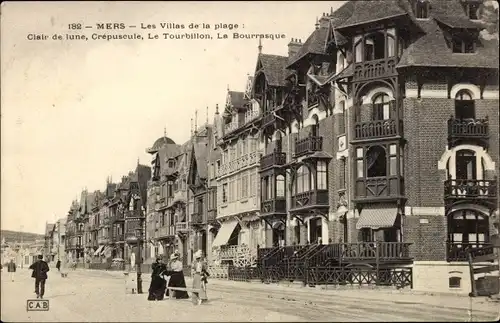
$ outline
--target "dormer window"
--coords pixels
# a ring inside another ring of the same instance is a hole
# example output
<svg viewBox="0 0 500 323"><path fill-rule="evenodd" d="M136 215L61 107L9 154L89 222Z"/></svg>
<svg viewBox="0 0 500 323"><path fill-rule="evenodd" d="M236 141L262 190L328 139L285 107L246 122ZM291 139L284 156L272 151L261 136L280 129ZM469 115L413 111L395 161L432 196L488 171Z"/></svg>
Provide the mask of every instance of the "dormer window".
<svg viewBox="0 0 500 323"><path fill-rule="evenodd" d="M472 20L477 20L479 19L478 12L480 4L480 2L474 2L467 2L463 3L464 9L467 16Z"/></svg>
<svg viewBox="0 0 500 323"><path fill-rule="evenodd" d="M474 53L475 51L475 44L473 40L471 39L464 39L457 37L453 37L452 40L452 47L453 53Z"/></svg>
<svg viewBox="0 0 500 323"><path fill-rule="evenodd" d="M417 0L415 6L415 15L417 19L428 19L429 17L429 4L428 0Z"/></svg>

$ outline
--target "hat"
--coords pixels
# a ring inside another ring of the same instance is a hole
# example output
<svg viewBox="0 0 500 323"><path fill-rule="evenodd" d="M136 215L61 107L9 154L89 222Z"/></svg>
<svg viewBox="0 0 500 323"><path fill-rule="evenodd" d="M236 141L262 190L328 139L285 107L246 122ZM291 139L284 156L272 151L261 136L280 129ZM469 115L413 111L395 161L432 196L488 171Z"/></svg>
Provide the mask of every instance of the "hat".
<svg viewBox="0 0 500 323"><path fill-rule="evenodd" d="M202 257L202 252L201 250L197 250L199 251L195 252L194 257L196 259L198 259Z"/></svg>
<svg viewBox="0 0 500 323"><path fill-rule="evenodd" d="M172 255L171 253L170 260L173 260L179 258L179 255L175 253L173 253Z"/></svg>

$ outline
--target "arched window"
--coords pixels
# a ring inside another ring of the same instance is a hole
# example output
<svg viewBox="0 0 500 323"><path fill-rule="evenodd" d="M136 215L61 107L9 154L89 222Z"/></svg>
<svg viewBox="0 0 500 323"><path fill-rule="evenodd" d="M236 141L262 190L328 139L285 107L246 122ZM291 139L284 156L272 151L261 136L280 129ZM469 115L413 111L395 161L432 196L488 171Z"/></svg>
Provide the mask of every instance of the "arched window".
<svg viewBox="0 0 500 323"><path fill-rule="evenodd" d="M467 90L461 90L456 93L455 99L455 117L458 119L475 119L475 103L472 97L472 94Z"/></svg>
<svg viewBox="0 0 500 323"><path fill-rule="evenodd" d="M460 179L475 180L477 173L477 168L475 152L468 150L459 150L456 154L456 179Z"/></svg>
<svg viewBox="0 0 500 323"><path fill-rule="evenodd" d="M373 146L368 149L366 156L367 177L382 177L387 176L387 163L386 152L384 148L380 146Z"/></svg>
<svg viewBox="0 0 500 323"><path fill-rule="evenodd" d="M282 175L278 175L276 178L276 197L283 198L281 197L285 197L285 177Z"/></svg>
<svg viewBox="0 0 500 323"><path fill-rule="evenodd" d="M328 189L327 178L328 173L327 172L327 163L324 161L318 161L317 164L317 174L316 172L317 178L316 182L317 184L317 189L320 190L324 190Z"/></svg>
<svg viewBox="0 0 500 323"><path fill-rule="evenodd" d="M297 170L296 181L296 192L297 194L310 191L311 190L310 179L310 172L308 167L303 165Z"/></svg>
<svg viewBox="0 0 500 323"><path fill-rule="evenodd" d="M390 119L390 109L391 101L389 96L385 93L379 93L374 97L373 102L373 120L385 120Z"/></svg>
<svg viewBox="0 0 500 323"><path fill-rule="evenodd" d="M427 19L429 16L429 2L426 0L417 0L415 6L415 14L416 18L421 19Z"/></svg>

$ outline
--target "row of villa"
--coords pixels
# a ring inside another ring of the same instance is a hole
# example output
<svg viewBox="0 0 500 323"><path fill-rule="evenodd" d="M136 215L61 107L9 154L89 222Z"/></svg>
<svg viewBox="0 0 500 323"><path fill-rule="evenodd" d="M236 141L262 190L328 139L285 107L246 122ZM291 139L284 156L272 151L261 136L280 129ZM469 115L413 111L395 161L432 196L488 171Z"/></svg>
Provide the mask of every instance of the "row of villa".
<svg viewBox="0 0 500 323"><path fill-rule="evenodd" d="M225 106L217 107L213 122L192 127L190 141L178 145L164 134L147 151L152 157L152 165L140 165L115 184L109 179L103 191L82 192L81 199L73 202L67 217L65 251L71 259L87 259L92 262L123 258L127 264L141 243L143 263L149 263L157 255L180 250L185 266L189 265L196 250L203 250L212 268L227 268L231 279L294 280L310 284L379 283L430 291L457 290L469 293L471 281L466 261L467 249L489 246L497 230L499 137L498 38L484 37L485 27L476 14L478 0L385 1L350 1L318 19L306 41L291 39L287 57L263 53L260 43L254 73L249 77L245 91L228 91Z"/></svg>

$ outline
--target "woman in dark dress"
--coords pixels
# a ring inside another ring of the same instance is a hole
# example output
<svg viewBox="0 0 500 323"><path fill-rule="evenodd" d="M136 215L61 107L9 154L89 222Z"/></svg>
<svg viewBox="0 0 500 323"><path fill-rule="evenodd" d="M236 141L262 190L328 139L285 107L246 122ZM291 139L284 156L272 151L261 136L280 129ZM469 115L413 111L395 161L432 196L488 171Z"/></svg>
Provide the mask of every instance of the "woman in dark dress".
<svg viewBox="0 0 500 323"><path fill-rule="evenodd" d="M161 258L162 257L157 257L156 262L152 264L152 279L150 285L149 291L148 300L152 301L155 300L163 300L166 287L166 282L162 275L166 274L167 269Z"/></svg>
<svg viewBox="0 0 500 323"><path fill-rule="evenodd" d="M179 253L175 253L171 255L170 271L169 269L168 274L170 277L168 284L169 287L177 287L186 288L185 278L183 272L183 265L179 258ZM189 297L187 291L174 291L173 297L177 299L188 299ZM169 291L167 288L166 296L169 296Z"/></svg>

